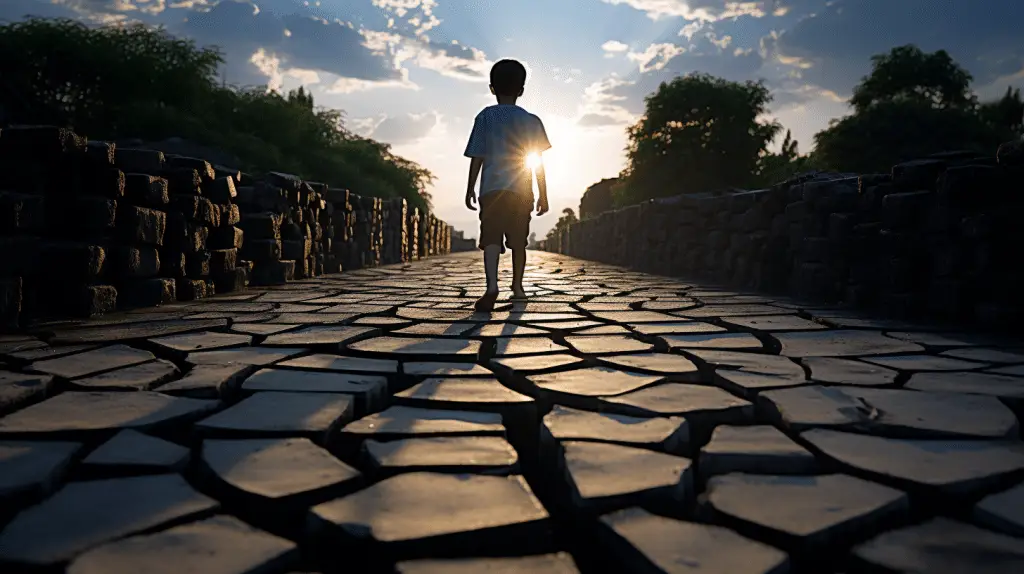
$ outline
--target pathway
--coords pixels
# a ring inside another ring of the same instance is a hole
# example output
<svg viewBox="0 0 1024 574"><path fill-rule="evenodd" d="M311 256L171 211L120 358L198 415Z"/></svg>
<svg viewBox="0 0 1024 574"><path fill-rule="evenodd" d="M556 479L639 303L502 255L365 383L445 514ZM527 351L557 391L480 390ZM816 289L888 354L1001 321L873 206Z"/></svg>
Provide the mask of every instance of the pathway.
<svg viewBox="0 0 1024 574"><path fill-rule="evenodd" d="M533 300L481 316L470 311L483 283L478 256L472 253L344 274L79 323L48 326L41 339L11 335L0 341L0 571L45 567L80 574L191 572L222 574L307 571L435 573L506 572L670 572L740 574L792 572L1024 572L1024 448L1019 424L1024 404L1024 344L975 334L943 332L685 283L545 253L533 253L527 281Z"/></svg>

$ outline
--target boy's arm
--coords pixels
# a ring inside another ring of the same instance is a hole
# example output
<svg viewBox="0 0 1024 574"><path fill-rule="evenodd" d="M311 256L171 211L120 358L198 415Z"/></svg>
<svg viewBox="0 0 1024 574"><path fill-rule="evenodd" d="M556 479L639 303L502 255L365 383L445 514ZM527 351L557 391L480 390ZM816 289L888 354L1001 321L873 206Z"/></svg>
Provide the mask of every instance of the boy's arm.
<svg viewBox="0 0 1024 574"><path fill-rule="evenodd" d="M475 189L478 177L483 164L483 158L475 157L471 159L469 171L468 183L465 200L467 208L471 210L476 210L473 204L476 200Z"/></svg>
<svg viewBox="0 0 1024 574"><path fill-rule="evenodd" d="M543 215L549 211L547 193L546 176L543 161L541 161L535 170L535 174L538 187L537 216Z"/></svg>
<svg viewBox="0 0 1024 574"><path fill-rule="evenodd" d="M483 163L486 152L486 139L484 135L485 129L484 123L485 119L483 113L477 115L474 121L474 125L469 138L464 155L471 159L465 202L468 209L473 210L477 210L473 205L476 201L475 188Z"/></svg>
<svg viewBox="0 0 1024 574"><path fill-rule="evenodd" d="M543 160L543 152L551 148L551 145L547 137L546 131L541 120L537 117L536 124L536 131L533 144L537 154L541 159L535 171L538 189L537 215L540 216L548 212L549 208L547 194L546 175Z"/></svg>

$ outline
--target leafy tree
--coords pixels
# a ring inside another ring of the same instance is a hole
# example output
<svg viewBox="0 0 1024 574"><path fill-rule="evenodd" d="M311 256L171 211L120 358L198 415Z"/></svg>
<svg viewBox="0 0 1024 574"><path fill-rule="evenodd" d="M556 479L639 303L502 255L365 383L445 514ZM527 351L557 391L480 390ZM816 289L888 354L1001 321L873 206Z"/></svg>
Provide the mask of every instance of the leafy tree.
<svg viewBox="0 0 1024 574"><path fill-rule="evenodd" d="M605 178L587 188L583 194L580 201L579 214L579 219L587 219L591 217L595 217L614 208L613 199L613 191L620 182L619 178Z"/></svg>
<svg viewBox="0 0 1024 574"><path fill-rule="evenodd" d="M979 118L974 110L942 110L907 102L888 102L874 106L863 112L832 121L827 129L815 135L816 145L815 153L824 166L833 169L856 172L888 172L892 165L943 151L967 149L991 154L1004 138Z"/></svg>
<svg viewBox="0 0 1024 574"><path fill-rule="evenodd" d="M561 215L552 229L547 232L546 239L551 240L563 231L567 229L572 225L578 222L577 217L573 209L568 207L563 210Z"/></svg>
<svg viewBox="0 0 1024 574"><path fill-rule="evenodd" d="M655 197L712 190L717 188L747 186L757 180L760 159L781 128L777 123L761 120L772 97L762 82L732 82L705 74L695 74L676 78L660 85L657 91L645 99L646 114L628 130L627 166L622 175L623 183L617 190L616 204L625 205Z"/></svg>
<svg viewBox="0 0 1024 574"><path fill-rule="evenodd" d="M853 114L830 122L829 127L815 135L815 158L824 168L860 172L886 172L894 164L943 151L967 149L991 154L1000 142L1012 138L1014 126L1019 127L1024 108L1011 92L999 102L979 106L970 88L971 76L943 51L925 53L913 46L902 46L872 58L872 72L860 81L850 102Z"/></svg>
<svg viewBox="0 0 1024 574"><path fill-rule="evenodd" d="M759 159L758 180L760 186L768 186L785 180L797 174L811 169L811 157L799 155L798 142L792 138L791 131L787 129L779 153L767 152Z"/></svg>
<svg viewBox="0 0 1024 574"><path fill-rule="evenodd" d="M64 124L89 137L100 139L139 138L152 141L175 136L229 152L240 159L242 169L255 172L268 169L294 173L302 177L348 188L363 195L406 198L412 207L428 207L431 174L417 164L393 154L389 145L356 135L344 128L341 112L316 106L312 95L302 88L283 94L260 87L237 88L218 85L217 73L224 60L219 50L174 37L162 29L140 25L91 28L71 20L32 19L0 25L0 105L11 123Z"/></svg>
<svg viewBox="0 0 1024 574"><path fill-rule="evenodd" d="M1018 136L1024 134L1024 99L1022 99L1020 88L1008 87L1003 97L996 101L982 104L979 111L984 119L997 129L1002 129Z"/></svg>
<svg viewBox="0 0 1024 574"><path fill-rule="evenodd" d="M976 105L976 98L970 90L972 76L960 66L943 50L927 54L912 44L892 48L887 54L879 54L872 57L872 72L855 87L850 103L856 111L862 112L875 105L891 102L913 102L924 106L942 109L957 108L966 109Z"/></svg>

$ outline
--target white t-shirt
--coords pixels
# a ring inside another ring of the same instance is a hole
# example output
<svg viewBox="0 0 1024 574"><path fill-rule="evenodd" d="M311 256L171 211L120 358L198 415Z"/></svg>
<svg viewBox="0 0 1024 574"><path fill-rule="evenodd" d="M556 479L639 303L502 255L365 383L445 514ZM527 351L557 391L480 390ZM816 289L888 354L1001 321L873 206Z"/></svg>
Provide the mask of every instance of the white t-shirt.
<svg viewBox="0 0 1024 574"><path fill-rule="evenodd" d="M480 158L484 160L480 185L480 195L500 190L527 190L532 194L532 170L527 167L526 158L528 154L543 152L551 147L540 119L517 105L497 104L485 108L477 116L464 155L471 158Z"/></svg>

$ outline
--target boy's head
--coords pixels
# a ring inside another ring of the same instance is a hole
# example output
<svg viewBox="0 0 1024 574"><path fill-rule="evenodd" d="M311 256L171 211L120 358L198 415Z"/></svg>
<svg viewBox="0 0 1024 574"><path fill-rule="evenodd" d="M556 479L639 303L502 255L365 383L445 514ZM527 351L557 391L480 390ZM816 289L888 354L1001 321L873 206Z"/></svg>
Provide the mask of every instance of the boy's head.
<svg viewBox="0 0 1024 574"><path fill-rule="evenodd" d="M492 67L490 73L490 87L491 91L495 96L518 97L522 95L524 90L527 73L526 69L520 62L510 59L504 59L495 63Z"/></svg>

